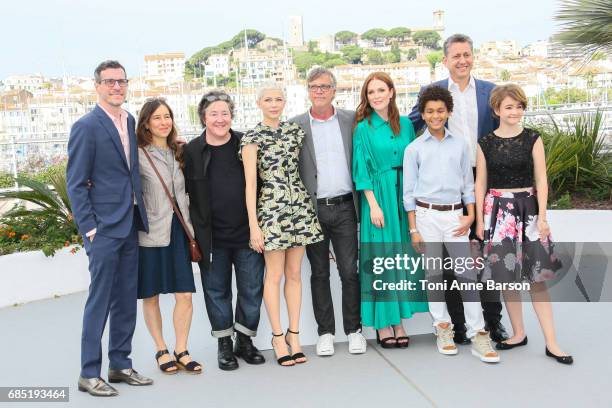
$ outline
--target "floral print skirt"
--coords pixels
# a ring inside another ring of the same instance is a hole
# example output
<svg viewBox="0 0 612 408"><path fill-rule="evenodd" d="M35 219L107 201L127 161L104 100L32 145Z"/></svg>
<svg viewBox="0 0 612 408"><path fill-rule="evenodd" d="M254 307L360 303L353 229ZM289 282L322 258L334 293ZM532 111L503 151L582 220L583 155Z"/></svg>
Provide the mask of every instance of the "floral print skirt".
<svg viewBox="0 0 612 408"><path fill-rule="evenodd" d="M550 235L545 239L540 239L537 225L538 219L538 205L535 188L526 191L518 192L503 192L491 189L486 194L484 204L484 248L483 255L486 260L484 277L500 282L543 282L553 278L562 265L553 252L554 246Z"/></svg>

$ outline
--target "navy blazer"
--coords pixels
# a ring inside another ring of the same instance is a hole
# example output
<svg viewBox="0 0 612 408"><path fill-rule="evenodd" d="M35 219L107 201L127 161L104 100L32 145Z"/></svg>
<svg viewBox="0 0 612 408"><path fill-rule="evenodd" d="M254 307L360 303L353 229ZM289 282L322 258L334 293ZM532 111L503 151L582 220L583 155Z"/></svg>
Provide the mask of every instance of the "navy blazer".
<svg viewBox="0 0 612 408"><path fill-rule="evenodd" d="M127 163L125 153L119 134L112 119L97 105L94 110L85 115L72 125L68 142L67 189L74 217L80 233L84 236L88 232L96 228L98 233L111 238L125 238L130 233L133 223L136 222L137 228L148 232L148 223L143 198L139 168L134 117L128 113L128 130L130 145L130 167ZM138 207L140 219L134 220L134 196Z"/></svg>
<svg viewBox="0 0 612 408"><path fill-rule="evenodd" d="M494 130L499 127L499 123L498 119L494 117L489 101L491 92L496 86L494 83L482 80L475 79L475 86L477 103L478 123L477 134L479 139L490 133ZM416 133L423 128L425 124L418 109L418 100L409 116L414 127ZM428 86L439 86L448 90L448 78L433 83L421 88L419 95L420 96L423 90ZM447 122L446 127L449 127Z"/></svg>

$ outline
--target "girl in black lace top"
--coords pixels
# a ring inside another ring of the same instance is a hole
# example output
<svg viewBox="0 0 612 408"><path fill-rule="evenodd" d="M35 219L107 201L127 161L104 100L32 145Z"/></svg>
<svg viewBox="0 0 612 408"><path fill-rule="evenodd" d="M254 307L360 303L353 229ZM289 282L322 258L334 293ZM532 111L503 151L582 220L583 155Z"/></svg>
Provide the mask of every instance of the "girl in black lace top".
<svg viewBox="0 0 612 408"><path fill-rule="evenodd" d="M545 281L554 278L556 271L560 269L561 263L554 255L546 213L548 190L543 142L537 131L521 127L521 123L527 102L526 96L519 86L511 85L497 86L491 94L491 107L500 120L500 127L480 140L477 155L475 188L476 200L476 235L485 241L484 251L485 263L484 278L504 283L521 282L530 282L532 303L541 325L546 342L546 354L565 364L571 364L573 360L557 345L552 315L552 309ZM513 329L513 336L504 342L497 344L497 348L503 350L527 344L527 337L524 329L520 296L519 291L503 290L504 298Z"/></svg>

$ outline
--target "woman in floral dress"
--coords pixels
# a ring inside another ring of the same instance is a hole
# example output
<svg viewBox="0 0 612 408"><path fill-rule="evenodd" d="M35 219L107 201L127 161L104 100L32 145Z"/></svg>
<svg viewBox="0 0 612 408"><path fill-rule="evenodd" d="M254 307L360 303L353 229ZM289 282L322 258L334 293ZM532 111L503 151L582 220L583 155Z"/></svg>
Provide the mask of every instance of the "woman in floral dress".
<svg viewBox="0 0 612 408"><path fill-rule="evenodd" d="M257 103L263 114L263 121L243 136L241 143L241 153L245 168L246 188L246 199L250 228L250 244L253 249L264 254L266 269L263 297L273 332L272 344L280 365L288 366L306 362L306 356L302 353L299 338L299 329L301 298L301 265L306 245L321 241L323 237L310 197L299 176L298 163L304 136L304 132L299 125L280 121L286 101L283 89L274 84L261 88L258 94ZM289 320L289 326L284 339L280 319L280 281L285 276L284 291ZM258 176L261 183L258 190Z"/></svg>
<svg viewBox="0 0 612 408"><path fill-rule="evenodd" d="M537 315L546 341L546 355L564 364L571 364L574 360L557 345L553 319L552 306L545 282L555 277L555 272L561 268L561 263L554 255L546 213L548 190L543 142L537 131L522 127L521 123L528 100L520 87L511 84L496 87L491 94L491 107L500 120L500 127L479 141L477 156L477 170L475 186L476 200L476 231L480 239L484 239L485 276L502 283L529 282L532 304ZM505 290L503 294L513 329L513 337L496 345L498 349L505 350L528 344L523 321L521 297L519 291Z"/></svg>

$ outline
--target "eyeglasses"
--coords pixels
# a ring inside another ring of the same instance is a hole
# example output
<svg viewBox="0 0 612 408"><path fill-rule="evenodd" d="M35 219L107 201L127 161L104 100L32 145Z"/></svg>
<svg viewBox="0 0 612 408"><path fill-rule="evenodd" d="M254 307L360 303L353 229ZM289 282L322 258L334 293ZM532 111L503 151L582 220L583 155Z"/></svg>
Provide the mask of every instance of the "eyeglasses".
<svg viewBox="0 0 612 408"><path fill-rule="evenodd" d="M308 87L309 91L314 92L318 91L323 92L327 92L334 88L332 85L326 84L322 84L324 85L308 85Z"/></svg>
<svg viewBox="0 0 612 408"><path fill-rule="evenodd" d="M115 86L115 84L117 84L121 87L127 87L128 83L128 79L101 79L99 83L103 84L108 87L111 88Z"/></svg>
<svg viewBox="0 0 612 408"><path fill-rule="evenodd" d="M218 94L220 95L212 94L214 95L209 95L204 98L209 102L220 101L230 101L230 99L229 95L225 94Z"/></svg>

